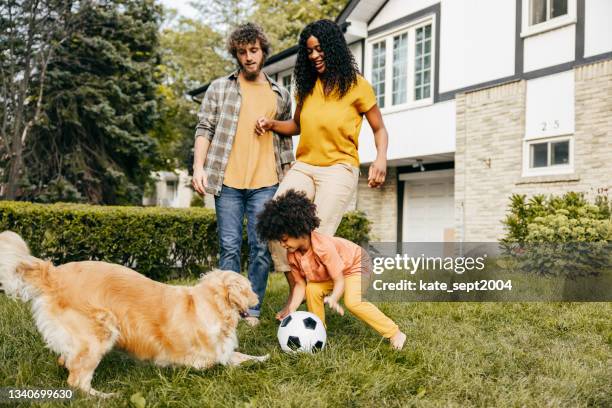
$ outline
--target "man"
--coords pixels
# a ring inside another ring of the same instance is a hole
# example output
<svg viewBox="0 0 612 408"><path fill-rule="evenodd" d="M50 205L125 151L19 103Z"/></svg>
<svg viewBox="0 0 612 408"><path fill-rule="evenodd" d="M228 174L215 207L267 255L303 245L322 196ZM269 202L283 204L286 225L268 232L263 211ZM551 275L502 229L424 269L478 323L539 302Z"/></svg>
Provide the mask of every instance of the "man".
<svg viewBox="0 0 612 408"><path fill-rule="evenodd" d="M267 244L259 240L256 231L256 216L263 208L264 203L273 197L286 169L294 159L291 137L283 137L270 131L258 136L255 130L256 120L262 116L272 119L285 120L291 118L291 104L289 92L280 86L261 70L270 50L269 43L262 29L254 24L248 23L235 28L228 40L228 51L237 60L238 70L228 76L216 79L210 85L203 100L195 133L193 187L200 194L207 192L214 195L220 247L219 269L240 271L243 220L246 213L249 254L248 277L260 303L248 311L247 322L252 325L258 324L261 306L266 289L271 260Z"/></svg>

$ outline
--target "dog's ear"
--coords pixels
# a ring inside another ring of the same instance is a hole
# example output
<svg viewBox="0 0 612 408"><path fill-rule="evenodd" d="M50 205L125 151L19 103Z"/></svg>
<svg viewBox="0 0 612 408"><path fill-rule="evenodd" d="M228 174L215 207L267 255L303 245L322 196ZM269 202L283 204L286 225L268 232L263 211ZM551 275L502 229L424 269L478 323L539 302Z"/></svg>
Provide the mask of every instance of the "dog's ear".
<svg viewBox="0 0 612 408"><path fill-rule="evenodd" d="M248 295L245 291L244 284L240 279L236 279L234 276L226 280L226 286L227 300L231 307L234 307L240 311L245 311L248 309L249 305Z"/></svg>
<svg viewBox="0 0 612 408"><path fill-rule="evenodd" d="M21 275L24 280L32 284L40 290L46 290L53 289L54 283L50 276L49 272L54 266L49 262L37 260L35 261L24 261L19 264L16 269L17 274Z"/></svg>

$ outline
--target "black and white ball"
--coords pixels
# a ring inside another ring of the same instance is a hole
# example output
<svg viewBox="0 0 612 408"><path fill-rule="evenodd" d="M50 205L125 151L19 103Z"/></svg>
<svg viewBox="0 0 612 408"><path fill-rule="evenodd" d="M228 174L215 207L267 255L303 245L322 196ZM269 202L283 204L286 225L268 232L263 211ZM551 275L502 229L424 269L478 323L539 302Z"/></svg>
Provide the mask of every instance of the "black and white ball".
<svg viewBox="0 0 612 408"><path fill-rule="evenodd" d="M323 349L326 343L326 331L323 322L313 313L302 311L296 311L285 317L282 321L278 330L278 339L282 350L286 352L292 352L296 351L303 352L311 352Z"/></svg>

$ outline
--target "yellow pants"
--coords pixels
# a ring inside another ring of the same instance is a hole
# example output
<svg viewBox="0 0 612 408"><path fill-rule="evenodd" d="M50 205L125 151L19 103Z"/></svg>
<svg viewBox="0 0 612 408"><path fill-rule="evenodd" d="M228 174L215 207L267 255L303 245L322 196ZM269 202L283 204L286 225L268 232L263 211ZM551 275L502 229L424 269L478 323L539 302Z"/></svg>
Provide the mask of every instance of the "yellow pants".
<svg viewBox="0 0 612 408"><path fill-rule="evenodd" d="M361 284L361 274L354 274L345 277L344 304L347 310L370 326L385 338L389 338L393 336L398 332L399 328L394 322L371 303L362 301L361 296L362 291ZM325 296L332 292L334 284L332 280L322 282L308 282L306 286L306 298L308 310L317 315L325 324L325 310L323 300Z"/></svg>

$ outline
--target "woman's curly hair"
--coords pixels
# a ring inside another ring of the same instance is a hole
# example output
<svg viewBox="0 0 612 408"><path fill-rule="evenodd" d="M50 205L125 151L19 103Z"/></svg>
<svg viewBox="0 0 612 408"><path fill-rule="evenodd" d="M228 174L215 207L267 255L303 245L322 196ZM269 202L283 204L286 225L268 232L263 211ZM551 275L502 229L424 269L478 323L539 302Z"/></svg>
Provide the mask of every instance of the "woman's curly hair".
<svg viewBox="0 0 612 408"><path fill-rule="evenodd" d="M308 57L306 42L311 35L317 38L324 53L325 71L322 76L324 80L326 95L335 92L341 99L357 81L358 68L354 58L350 51L339 26L330 20L322 19L307 25L301 33L299 38L297 60L295 65L294 74L297 91L297 97L298 103L302 103L313 90L318 74Z"/></svg>
<svg viewBox="0 0 612 408"><path fill-rule="evenodd" d="M227 40L227 50L233 57L237 59L237 48L242 45L255 43L258 39L265 58L267 58L270 52L270 43L262 28L258 25L254 23L249 22L240 25L233 30Z"/></svg>
<svg viewBox="0 0 612 408"><path fill-rule="evenodd" d="M309 200L304 192L291 189L283 194L267 202L262 211L258 216L258 221L256 229L260 239L267 241L280 240L285 234L291 237L296 238L308 235L320 225L320 220L316 215L316 205L310 200Z"/></svg>

